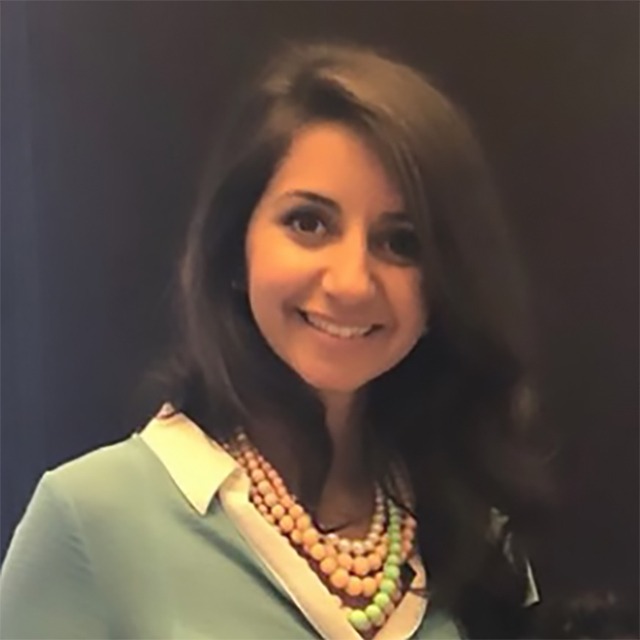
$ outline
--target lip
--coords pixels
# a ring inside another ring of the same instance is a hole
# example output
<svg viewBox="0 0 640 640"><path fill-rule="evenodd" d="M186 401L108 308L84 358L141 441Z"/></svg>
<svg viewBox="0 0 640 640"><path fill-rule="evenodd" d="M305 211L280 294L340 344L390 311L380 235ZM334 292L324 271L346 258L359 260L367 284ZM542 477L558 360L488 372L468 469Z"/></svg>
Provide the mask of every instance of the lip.
<svg viewBox="0 0 640 640"><path fill-rule="evenodd" d="M305 327L313 330L315 335L320 339L330 344L343 346L360 344L374 336L383 328L381 324L374 324L371 330L364 335L345 338L329 334L314 326L305 319L306 312L296 308L296 314ZM328 317L321 314L316 314L330 322L335 322L326 318Z"/></svg>
<svg viewBox="0 0 640 640"><path fill-rule="evenodd" d="M301 309L297 309L298 313L305 316L312 315L318 317L326 322L333 324L339 327L361 327L370 326L376 329L382 328L383 324L379 323L351 321L347 321L337 320L325 314L312 311L308 311Z"/></svg>

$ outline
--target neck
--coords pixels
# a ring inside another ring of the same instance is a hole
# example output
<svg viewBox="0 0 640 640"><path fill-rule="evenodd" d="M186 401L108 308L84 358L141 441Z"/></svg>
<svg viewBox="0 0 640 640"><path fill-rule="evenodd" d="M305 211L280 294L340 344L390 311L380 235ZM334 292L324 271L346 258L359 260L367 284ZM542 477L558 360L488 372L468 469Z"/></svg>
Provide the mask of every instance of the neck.
<svg viewBox="0 0 640 640"><path fill-rule="evenodd" d="M364 426L362 422L363 394L330 392L324 392L322 396L326 409L326 422L333 445L333 456L318 509L318 517L329 525L361 518L366 521L373 504L373 482L367 467L364 452Z"/></svg>

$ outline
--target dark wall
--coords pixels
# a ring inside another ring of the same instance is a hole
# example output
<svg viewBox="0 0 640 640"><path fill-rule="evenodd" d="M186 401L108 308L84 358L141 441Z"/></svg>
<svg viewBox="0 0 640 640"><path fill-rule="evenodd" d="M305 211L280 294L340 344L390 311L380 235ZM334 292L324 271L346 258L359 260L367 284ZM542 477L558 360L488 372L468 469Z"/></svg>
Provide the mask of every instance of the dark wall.
<svg viewBox="0 0 640 640"><path fill-rule="evenodd" d="M211 132L230 94L261 62L272 44L283 37L342 36L387 48L427 71L472 115L499 178L530 277L540 340L545 419L561 434L565 445L558 459L568 500L559 517L548 524L534 556L543 590L610 586L638 592L638 4L633 2L499 3L436 2L84 3L2 3L2 551L39 475L47 469L97 446L125 437L144 416L132 400L143 369L160 353L170 334L169 290L173 268Z"/></svg>

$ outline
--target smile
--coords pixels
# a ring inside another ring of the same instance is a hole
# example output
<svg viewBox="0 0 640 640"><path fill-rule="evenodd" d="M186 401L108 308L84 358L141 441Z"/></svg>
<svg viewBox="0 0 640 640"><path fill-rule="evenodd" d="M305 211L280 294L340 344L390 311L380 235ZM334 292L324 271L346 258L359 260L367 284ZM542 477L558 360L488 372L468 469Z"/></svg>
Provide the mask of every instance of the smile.
<svg viewBox="0 0 640 640"><path fill-rule="evenodd" d="M314 314L308 313L298 310L299 315L308 325L320 331L333 337L345 339L351 339L368 336L376 330L380 328L380 325L370 325L361 327L357 326L347 326L335 324Z"/></svg>

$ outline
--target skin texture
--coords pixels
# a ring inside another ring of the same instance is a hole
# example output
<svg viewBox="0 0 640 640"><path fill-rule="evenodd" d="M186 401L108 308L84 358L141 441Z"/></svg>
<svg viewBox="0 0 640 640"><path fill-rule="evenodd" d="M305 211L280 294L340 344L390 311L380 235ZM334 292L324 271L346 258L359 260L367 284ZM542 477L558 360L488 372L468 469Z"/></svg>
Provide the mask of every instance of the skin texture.
<svg viewBox="0 0 640 640"><path fill-rule="evenodd" d="M249 224L246 241L249 301L256 323L271 348L310 385L321 393L331 414L346 416L357 391L402 360L418 341L426 322L426 313L421 300L419 268L392 250L388 240L399 230L407 234L411 231L410 221L401 222L385 217L384 213L403 212L402 199L376 157L359 136L343 125L332 123L317 123L302 129L294 138L291 146L256 207ZM311 328L298 314L297 309L322 315L341 325L364 327L377 324L383 327L369 336L352 339L337 339ZM302 191L332 200L336 207L298 195L291 195L295 191ZM296 209L303 212L300 218L286 219Z"/></svg>
<svg viewBox="0 0 640 640"><path fill-rule="evenodd" d="M329 522L362 513L363 504L372 504L371 479L366 477L362 453L362 426L358 420L358 400L367 383L396 365L408 354L420 337L427 321L426 305L422 302L420 272L414 261L407 258L406 238L414 238L409 220L393 218L386 214L403 212L403 200L374 154L360 137L344 125L324 122L311 124L299 131L253 212L245 239L250 308L261 332L273 351L319 393L327 409L327 423L334 446L334 455L319 510ZM332 338L307 324L297 310L318 313L344 326L382 325L372 335L354 339Z"/></svg>

